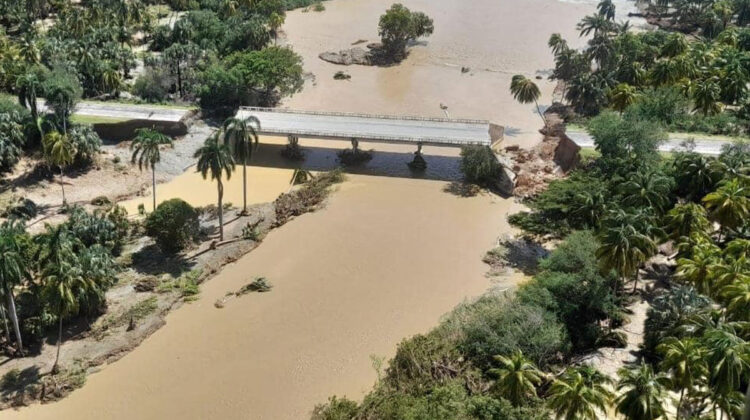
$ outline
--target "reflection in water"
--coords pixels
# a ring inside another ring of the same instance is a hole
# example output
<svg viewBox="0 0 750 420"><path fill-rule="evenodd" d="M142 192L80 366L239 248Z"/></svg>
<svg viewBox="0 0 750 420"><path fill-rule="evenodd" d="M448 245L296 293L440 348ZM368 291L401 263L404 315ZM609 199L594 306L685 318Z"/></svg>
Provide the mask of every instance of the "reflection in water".
<svg viewBox="0 0 750 420"><path fill-rule="evenodd" d="M248 187L247 191L249 204L261 203L273 201L278 195L288 190L295 169L304 169L312 171L327 171L340 166L336 155L338 151L352 146L349 142L341 141L301 139L300 144L305 152L305 161L295 162L282 158L280 153L286 143L286 138L264 136L247 170ZM369 143L361 142L360 147L364 149L374 149L373 159L365 164L355 167L347 168L347 172L358 174L454 181L461 180L459 148L424 146L423 153L428 165L426 171L413 171L406 165L413 157L416 146L397 144ZM157 201L161 202L174 198L180 198L195 206L203 206L216 203L217 193L215 181L205 180L192 167L181 175L166 183L157 185ZM242 166L238 166L229 181L224 180L225 188L224 202L239 206L242 202ZM130 214L135 214L142 203L147 210L151 211L151 193L150 188L143 196L121 203Z"/></svg>

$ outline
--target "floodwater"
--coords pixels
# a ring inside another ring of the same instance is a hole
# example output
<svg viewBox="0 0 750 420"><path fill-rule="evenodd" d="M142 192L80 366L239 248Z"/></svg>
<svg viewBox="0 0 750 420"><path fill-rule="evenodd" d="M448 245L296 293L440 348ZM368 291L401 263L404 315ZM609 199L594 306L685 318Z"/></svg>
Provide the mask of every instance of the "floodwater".
<svg viewBox="0 0 750 420"><path fill-rule="evenodd" d="M451 182L459 179L457 149L424 147L429 171L417 178L405 167L414 150L407 146L361 143L363 149L375 148L375 158L336 189L325 209L295 219L269 234L260 247L231 265L201 287L200 299L169 314L166 325L126 356L89 377L86 385L60 402L1 413L3 418L54 419L306 419L313 407L334 393L360 399L377 379L370 356L391 357L401 339L431 329L443 315L464 299L479 295L492 286L481 258L499 236L511 231L505 216L522 208L512 200L488 194L464 198ZM544 0L408 0L403 4L434 17L436 32L427 42L415 46L411 55L402 65L386 68L353 66L344 68L319 61L317 53L346 48L357 39L376 40L377 19L393 0L334 0L325 2L326 12L291 12L284 27L289 41L304 58L306 70L314 73L317 80L282 105L300 109L442 116L441 102L452 117L485 118L506 126L506 142L527 145L537 142L540 122L533 107L515 103L507 90L513 74L546 75L553 62L545 44L551 32L560 32L576 44L575 23L595 6ZM286 190L295 166L277 158L284 139L265 138L249 170L249 202L267 201ZM159 200L178 196L198 206L215 202L215 184L190 172L156 188ZM334 168L336 150L349 146L346 142L300 140L309 153L304 168L319 170ZM212 303L257 277L264 276L275 286L270 293L247 295L231 301L221 310ZM241 171L237 171L228 186L226 200L241 205ZM543 95L542 106L551 103L552 84L538 79ZM523 279L520 275L501 278L497 287L510 287ZM351 81L333 81L333 72L343 69L352 75ZM469 73L461 73L461 66L470 67Z"/></svg>

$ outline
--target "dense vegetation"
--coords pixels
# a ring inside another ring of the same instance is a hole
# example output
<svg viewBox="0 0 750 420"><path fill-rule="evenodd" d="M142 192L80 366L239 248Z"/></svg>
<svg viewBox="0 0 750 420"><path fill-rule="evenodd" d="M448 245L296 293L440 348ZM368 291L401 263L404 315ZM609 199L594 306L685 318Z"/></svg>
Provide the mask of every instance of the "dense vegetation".
<svg viewBox="0 0 750 420"><path fill-rule="evenodd" d="M671 21L679 22L680 28L689 34L660 30L640 32L629 31L627 24L614 23L614 6L610 0L605 0L600 3L597 13L584 17L578 26L582 36L589 36L588 46L581 51L571 48L559 34L552 34L549 44L555 56L556 65L551 78L564 82L565 96L577 113L586 116L595 115L605 108L631 113L640 118L656 121L673 130L705 132L715 134L742 134L748 132L749 124L747 83L750 79L750 30L748 26L748 7L745 1L706 1L688 0L655 2L653 7Z"/></svg>
<svg viewBox="0 0 750 420"><path fill-rule="evenodd" d="M434 27L432 19L422 12L413 12L401 4L395 3L380 17L378 29L384 51L388 58L392 60L399 61L405 57L408 44L419 38L431 35L434 31Z"/></svg>
<svg viewBox="0 0 750 420"><path fill-rule="evenodd" d="M0 311L5 333L3 344L5 350L23 355L27 347L39 345L49 328L56 324L59 347L63 321L83 316L89 317L102 314L106 307L105 292L114 283L118 267L114 260L131 229L124 210L117 206L100 209L91 214L78 207L67 208L69 218L63 223L56 226L47 225L44 232L33 236L27 234L23 219L13 218L0 224L0 286L5 303Z"/></svg>

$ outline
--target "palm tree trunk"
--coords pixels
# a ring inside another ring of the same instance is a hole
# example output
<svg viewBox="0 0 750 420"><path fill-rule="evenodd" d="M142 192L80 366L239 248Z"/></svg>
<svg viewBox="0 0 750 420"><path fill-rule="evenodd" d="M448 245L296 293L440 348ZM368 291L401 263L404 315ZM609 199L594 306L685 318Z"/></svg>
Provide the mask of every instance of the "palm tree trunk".
<svg viewBox="0 0 750 420"><path fill-rule="evenodd" d="M62 330L62 324L63 320L62 311L59 315L58 335L56 355L55 361L52 368L52 373L56 373L57 372L60 353L61 344Z"/></svg>
<svg viewBox="0 0 750 420"><path fill-rule="evenodd" d="M0 304L0 316L3 316L2 317L6 339L7 343L11 343L10 330L7 319L5 306L4 306Z"/></svg>
<svg viewBox="0 0 750 420"><path fill-rule="evenodd" d="M547 127L547 121L546 119L541 112L538 103L536 99L535 101L535 105L538 113L543 121L545 128Z"/></svg>
<svg viewBox="0 0 750 420"><path fill-rule="evenodd" d="M63 168L61 165L60 170L60 183L62 191L62 195L63 201L62 199L63 207L66 203L65 191L64 186L64 177Z"/></svg>
<svg viewBox="0 0 750 420"><path fill-rule="evenodd" d="M153 206L153 211L157 210L156 209L156 195L155 176L155 169L153 165L152 166L152 186Z"/></svg>
<svg viewBox="0 0 750 420"><path fill-rule="evenodd" d="M223 185L220 179L217 182L218 196L218 211L219 223L220 237L220 241L224 241L223 230Z"/></svg>
<svg viewBox="0 0 750 420"><path fill-rule="evenodd" d="M247 214L247 186L246 171L247 161L246 159L244 163L243 161L243 214Z"/></svg>
<svg viewBox="0 0 750 420"><path fill-rule="evenodd" d="M680 418L680 411L682 407L684 394L685 390L683 387L680 392L680 394L678 402L676 409L676 420L679 420Z"/></svg>
<svg viewBox="0 0 750 420"><path fill-rule="evenodd" d="M13 325L19 352L23 356L24 353L22 340L16 309L12 291L9 285L6 282L5 288L8 301L8 305L11 319Z"/></svg>
<svg viewBox="0 0 750 420"><path fill-rule="evenodd" d="M635 294L637 290L638 281L639 277L639 271L637 268L636 270L634 282L634 287L632 293L633 294Z"/></svg>

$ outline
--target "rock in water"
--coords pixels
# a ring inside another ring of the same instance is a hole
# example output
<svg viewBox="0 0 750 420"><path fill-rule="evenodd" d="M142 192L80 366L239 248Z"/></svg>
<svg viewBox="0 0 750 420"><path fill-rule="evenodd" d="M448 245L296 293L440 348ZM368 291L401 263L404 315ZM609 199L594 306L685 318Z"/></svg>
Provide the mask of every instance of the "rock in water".
<svg viewBox="0 0 750 420"><path fill-rule="evenodd" d="M319 58L325 61L336 64L345 65L359 64L360 65L372 65L371 57L372 59L371 53L359 47L349 49L336 52L325 52L320 54Z"/></svg>

